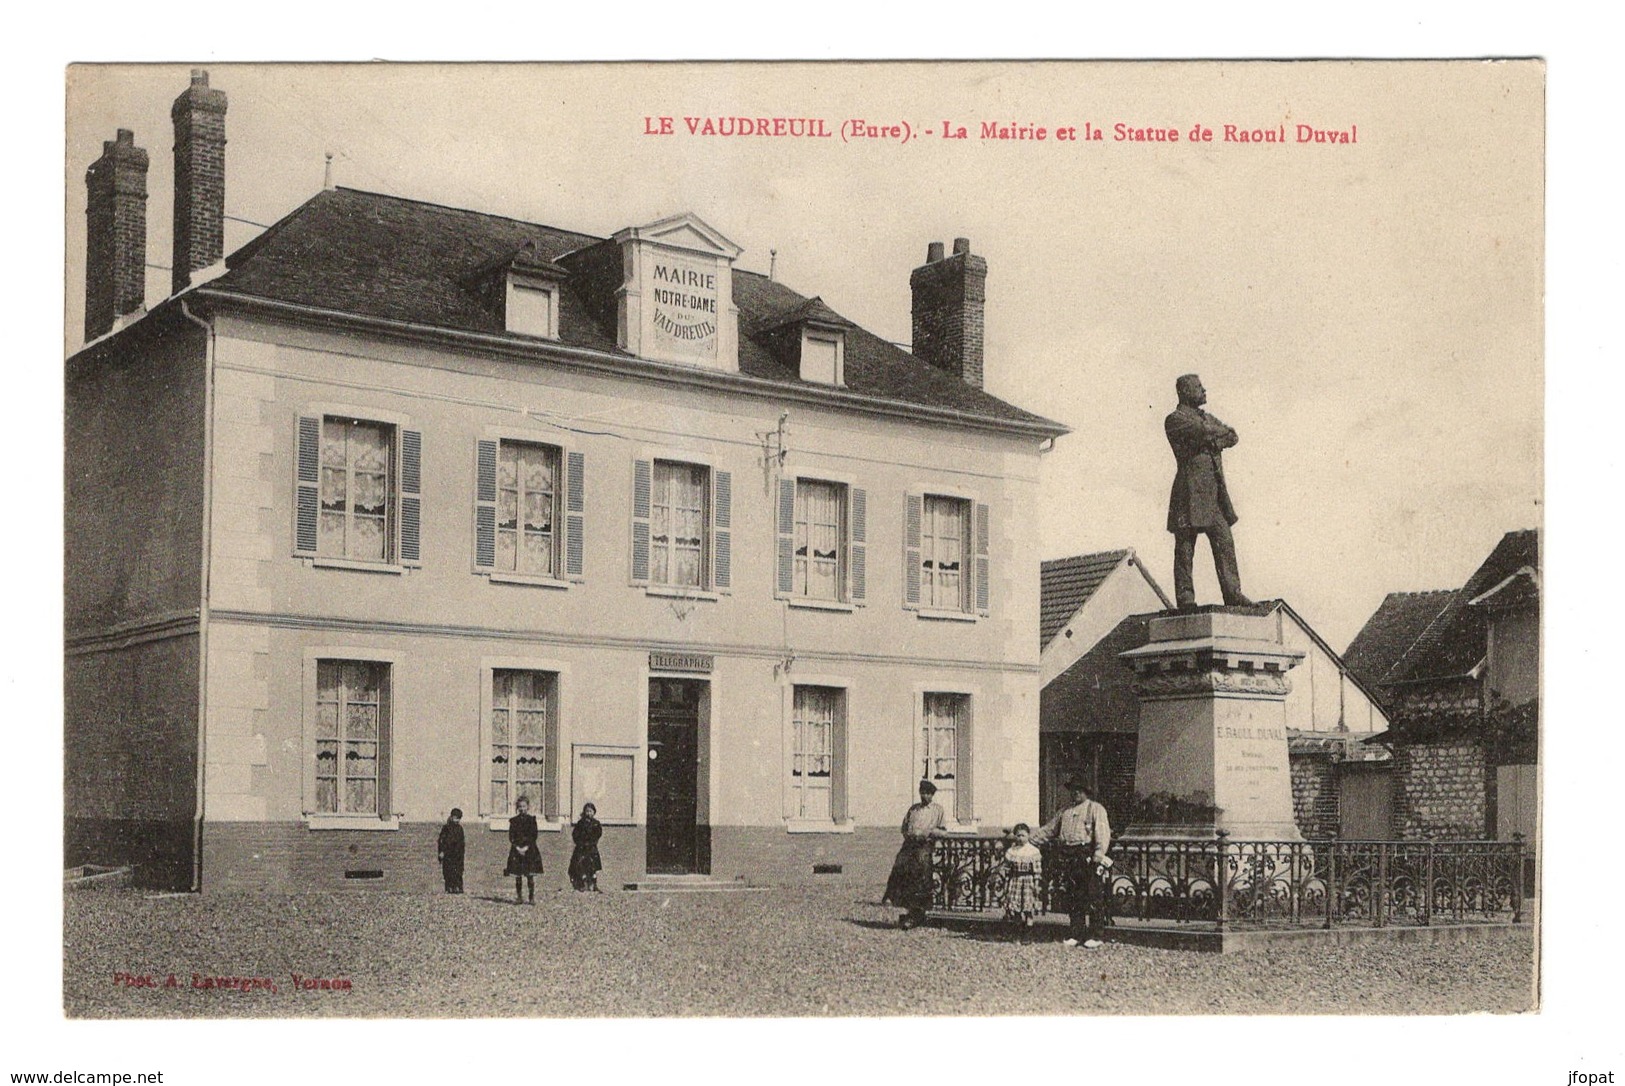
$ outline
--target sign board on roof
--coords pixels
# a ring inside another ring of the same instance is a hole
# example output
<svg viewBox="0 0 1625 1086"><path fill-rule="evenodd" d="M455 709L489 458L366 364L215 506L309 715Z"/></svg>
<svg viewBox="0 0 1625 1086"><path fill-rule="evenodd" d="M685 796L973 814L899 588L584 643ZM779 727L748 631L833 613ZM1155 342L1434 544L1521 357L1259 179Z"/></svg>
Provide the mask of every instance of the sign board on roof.
<svg viewBox="0 0 1625 1086"><path fill-rule="evenodd" d="M699 219L685 214L616 233L615 239L623 246L625 277L620 308L619 345L639 356L654 361L681 363L737 372L737 311L732 298L732 263L742 250Z"/></svg>

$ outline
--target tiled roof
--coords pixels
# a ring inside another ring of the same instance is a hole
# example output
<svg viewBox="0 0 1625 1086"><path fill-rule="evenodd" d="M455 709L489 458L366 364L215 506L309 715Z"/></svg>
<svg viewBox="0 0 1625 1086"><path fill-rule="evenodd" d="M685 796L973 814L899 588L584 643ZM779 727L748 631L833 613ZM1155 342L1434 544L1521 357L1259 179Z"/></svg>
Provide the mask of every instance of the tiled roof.
<svg viewBox="0 0 1625 1086"><path fill-rule="evenodd" d="M340 187L317 195L226 259L228 271L205 285L210 295L240 295L363 317L456 331L506 336L501 319L467 286L471 275L511 257L528 244L525 259L572 266L572 254L585 268L602 238L503 217ZM982 419L1032 425L1063 434L1065 427L1009 404L938 369L868 331L852 325L847 332L844 375L848 392L894 402L949 410ZM740 315L739 371L742 375L817 390L751 334L796 315L849 324L819 300L808 298L759 274L735 269L733 296ZM560 341L566 345L617 354L613 299L597 297L592 274L572 276L561 294ZM515 342L535 343L528 337L514 335Z"/></svg>
<svg viewBox="0 0 1625 1086"><path fill-rule="evenodd" d="M1469 601L1468 606L1500 611L1537 607L1540 599L1540 593L1537 575L1530 567L1525 567Z"/></svg>
<svg viewBox="0 0 1625 1086"><path fill-rule="evenodd" d="M1468 602L1526 567L1538 569L1538 533L1534 529L1507 533L1486 560L1420 634L1411 647L1389 672L1385 683L1408 683L1465 676L1483 660L1486 649L1485 617L1479 609L1469 608Z"/></svg>
<svg viewBox="0 0 1625 1086"><path fill-rule="evenodd" d="M1040 647L1047 645L1088 600L1110 574L1131 552L1126 549L1120 549L1041 562Z"/></svg>
<svg viewBox="0 0 1625 1086"><path fill-rule="evenodd" d="M1386 700L1386 691L1377 686L1417 640L1420 635L1457 594L1454 589L1421 592L1395 592L1388 595L1351 642L1342 657L1347 668L1381 699Z"/></svg>

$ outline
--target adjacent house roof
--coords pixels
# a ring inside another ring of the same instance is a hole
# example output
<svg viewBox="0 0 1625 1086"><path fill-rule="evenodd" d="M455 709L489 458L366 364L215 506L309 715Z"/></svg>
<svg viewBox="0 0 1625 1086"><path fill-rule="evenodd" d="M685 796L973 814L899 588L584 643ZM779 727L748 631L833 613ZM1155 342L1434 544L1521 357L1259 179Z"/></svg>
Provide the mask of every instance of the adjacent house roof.
<svg viewBox="0 0 1625 1086"><path fill-rule="evenodd" d="M198 289L209 298L259 300L332 314L504 338L545 350L535 339L506 332L501 318L468 285L470 277L525 250L526 261L573 271L561 296L559 340L562 345L630 358L617 348L613 298L605 299L600 280L603 267L618 271L618 254L609 262L601 249L614 243L584 233L381 194L340 188L321 192L227 258L227 271ZM1066 427L1020 409L937 368L860 327L847 327L844 370L846 394L954 412L964 417L1053 434L1066 433ZM838 397L838 392L802 380L797 368L777 358L754 333L797 319L851 325L826 305L758 274L736 269L732 275L734 303L740 311L739 374Z"/></svg>
<svg viewBox="0 0 1625 1086"><path fill-rule="evenodd" d="M1488 625L1486 610L1538 604L1538 531L1524 530L1507 533L1462 588L1448 591L1390 594L1351 644L1347 659L1370 675L1380 674L1376 685L1384 706L1397 728L1474 726L1479 720L1482 696L1480 675L1487 651Z"/></svg>
<svg viewBox="0 0 1625 1086"><path fill-rule="evenodd" d="M1457 594L1454 589L1418 592L1395 592L1388 595L1351 642L1342 657L1346 666L1382 703L1390 694L1378 685Z"/></svg>
<svg viewBox="0 0 1625 1086"><path fill-rule="evenodd" d="M1538 531L1524 530L1507 533L1462 589L1452 594L1446 605L1427 626L1383 680L1388 685L1464 677L1471 675L1484 659L1486 648L1486 628L1483 613L1467 606L1470 601L1484 594L1525 568L1538 569Z"/></svg>
<svg viewBox="0 0 1625 1086"><path fill-rule="evenodd" d="M1039 634L1041 647L1047 645L1090 599L1114 570L1126 561L1135 566L1164 604L1172 609L1172 603L1140 562L1132 549L1126 548L1044 561L1041 565L1041 589Z"/></svg>

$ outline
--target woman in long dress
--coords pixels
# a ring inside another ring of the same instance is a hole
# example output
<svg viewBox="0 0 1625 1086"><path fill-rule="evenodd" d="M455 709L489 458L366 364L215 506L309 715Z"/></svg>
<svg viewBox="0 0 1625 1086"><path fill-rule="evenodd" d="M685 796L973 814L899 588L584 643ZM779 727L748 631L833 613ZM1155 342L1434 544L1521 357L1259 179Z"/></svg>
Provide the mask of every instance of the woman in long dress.
<svg viewBox="0 0 1625 1086"><path fill-rule="evenodd" d="M904 841L896 857L883 900L905 909L898 925L905 930L918 926L923 922L932 900L932 839L942 834L947 824L943 810L934 800L936 786L928 780L922 780L919 785L920 802L909 807L901 826Z"/></svg>

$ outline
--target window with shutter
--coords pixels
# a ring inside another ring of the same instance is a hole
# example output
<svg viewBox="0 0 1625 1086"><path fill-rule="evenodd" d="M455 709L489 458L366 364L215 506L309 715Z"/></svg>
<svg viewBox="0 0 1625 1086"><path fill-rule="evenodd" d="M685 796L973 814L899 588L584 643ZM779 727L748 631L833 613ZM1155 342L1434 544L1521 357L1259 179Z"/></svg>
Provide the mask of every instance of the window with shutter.
<svg viewBox="0 0 1625 1086"><path fill-rule="evenodd" d="M499 579L554 581L581 576L584 514L584 457L551 444L504 438L479 440L476 444L475 530L474 563L477 570L499 575Z"/></svg>
<svg viewBox="0 0 1625 1086"><path fill-rule="evenodd" d="M422 492L422 432L393 423L338 414L310 414L297 418L294 520L294 554L319 560L330 559L335 566L350 563L410 566L421 565Z"/></svg>

